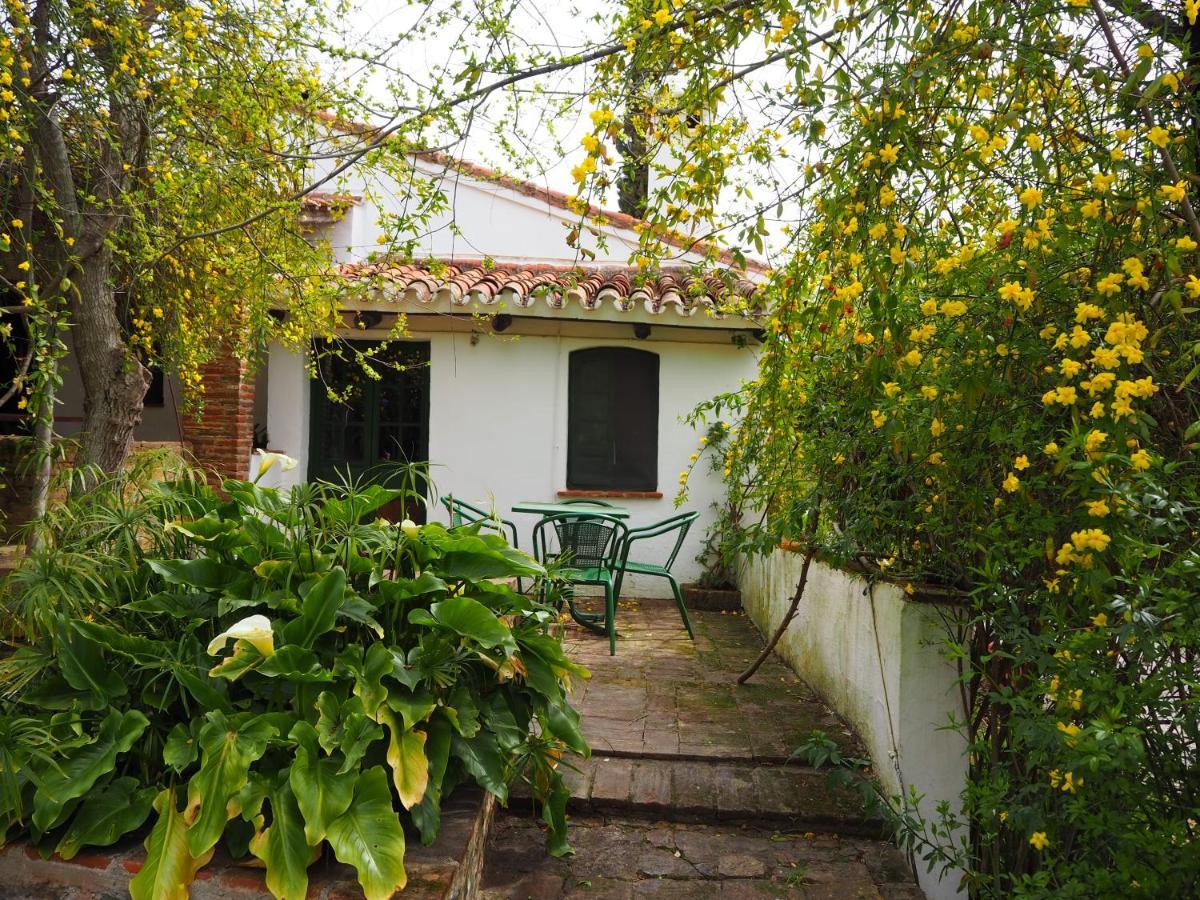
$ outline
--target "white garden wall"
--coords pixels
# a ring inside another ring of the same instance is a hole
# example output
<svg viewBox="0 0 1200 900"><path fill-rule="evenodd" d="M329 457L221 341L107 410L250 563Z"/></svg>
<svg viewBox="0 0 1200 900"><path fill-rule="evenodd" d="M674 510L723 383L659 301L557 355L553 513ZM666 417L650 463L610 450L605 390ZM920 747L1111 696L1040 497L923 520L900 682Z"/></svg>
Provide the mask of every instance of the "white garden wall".
<svg viewBox="0 0 1200 900"><path fill-rule="evenodd" d="M967 775L966 742L960 731L947 728L952 716L959 722L964 718L955 665L942 653L947 619L956 616L955 607L910 599L898 585L878 582L870 591L865 580L814 561L798 612L776 650L857 732L867 747L874 769L889 795L907 795L913 787L923 797L918 808L922 816L935 816L937 804L945 799L955 809ZM774 634L791 602L803 562L802 554L779 549L769 557L743 561L738 578L745 610L764 635ZM918 860L918 877L930 900L946 900L962 896L955 873L940 879Z"/></svg>
<svg viewBox="0 0 1200 900"><path fill-rule="evenodd" d="M658 488L663 497L612 500L631 510L630 526L646 525L673 514L679 473L688 466L689 455L699 449L699 433L679 420L698 404L755 376L756 364L754 350L734 345L673 340L625 341L556 336L502 336L439 332L411 336L431 343L429 449L433 481L440 494L450 493L481 506L494 508L517 523L521 548L529 550L534 516L511 514L512 505L520 501L556 502L566 485L567 378L568 354L573 350L595 346L631 346L660 354ZM271 448L296 457L301 463L289 474L271 472L271 482L296 483L305 477L308 459L310 386L301 356L274 346L268 358L268 424ZM674 569L681 581L695 580L701 571L694 559L713 514L712 503L722 495L722 484L703 461L692 477L687 507L702 512ZM627 596L669 596L669 587L663 579L630 579L623 593ZM639 558L661 561L671 549L669 536L636 545ZM440 506L431 517L445 521Z"/></svg>

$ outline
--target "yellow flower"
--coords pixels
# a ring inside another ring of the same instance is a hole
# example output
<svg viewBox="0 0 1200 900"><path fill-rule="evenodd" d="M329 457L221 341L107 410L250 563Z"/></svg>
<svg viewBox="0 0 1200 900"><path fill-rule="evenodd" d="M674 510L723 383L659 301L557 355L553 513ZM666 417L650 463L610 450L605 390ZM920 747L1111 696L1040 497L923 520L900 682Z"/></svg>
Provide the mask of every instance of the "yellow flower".
<svg viewBox="0 0 1200 900"><path fill-rule="evenodd" d="M1101 211L1101 201L1094 198L1081 205L1080 210L1084 218L1094 218L1098 217Z"/></svg>
<svg viewBox="0 0 1200 900"><path fill-rule="evenodd" d="M1027 456L1023 454L1018 456L1017 456L1014 462L1014 468L1018 471L1023 471L1027 469L1030 464Z"/></svg>
<svg viewBox="0 0 1200 900"><path fill-rule="evenodd" d="M911 366L916 367L922 362L922 355L919 350L913 349L902 357L903 362Z"/></svg>
<svg viewBox="0 0 1200 900"><path fill-rule="evenodd" d="M1096 517L1105 517L1110 513L1110 509L1105 500L1097 500L1095 501L1088 501L1086 504L1089 516Z"/></svg>
<svg viewBox="0 0 1200 900"><path fill-rule="evenodd" d="M1175 244L1176 249L1185 252L1190 252L1196 250L1199 245L1191 238L1186 236L1176 239Z"/></svg>
<svg viewBox="0 0 1200 900"><path fill-rule="evenodd" d="M1029 134L1025 136L1025 142L1028 148L1033 151L1039 151L1043 149L1044 143L1043 138L1037 134Z"/></svg>
<svg viewBox="0 0 1200 900"><path fill-rule="evenodd" d="M1108 618L1105 612L1101 612L1094 616L1092 619L1093 624L1098 627L1105 627L1108 623Z"/></svg>
<svg viewBox="0 0 1200 900"><path fill-rule="evenodd" d="M1093 528L1071 533L1071 542L1075 548L1082 550L1091 549L1104 552L1112 539L1101 529Z"/></svg>
<svg viewBox="0 0 1200 900"><path fill-rule="evenodd" d="M878 222L869 229L868 234L874 240L879 240L887 236L888 230L887 224L883 222Z"/></svg>
<svg viewBox="0 0 1200 900"><path fill-rule="evenodd" d="M1149 44L1143 43L1138 47L1137 51L1138 57L1142 60L1152 60L1154 56L1154 52L1152 48Z"/></svg>
<svg viewBox="0 0 1200 900"><path fill-rule="evenodd" d="M871 417L873 425L877 429L882 427L887 422L887 415L877 410L871 410Z"/></svg>
<svg viewBox="0 0 1200 900"><path fill-rule="evenodd" d="M945 426L940 418L935 418L931 421L930 430L932 436L936 438L941 436L945 431Z"/></svg>
<svg viewBox="0 0 1200 900"><path fill-rule="evenodd" d="M660 26L665 26L671 20L670 12L664 8L659 8L654 14L654 22Z"/></svg>
<svg viewBox="0 0 1200 900"><path fill-rule="evenodd" d="M1047 836L1044 832L1038 831L1033 833L1029 840L1030 844L1036 849L1040 851L1045 849L1049 844L1049 840Z"/></svg>
<svg viewBox="0 0 1200 900"><path fill-rule="evenodd" d="M13 218L10 223L13 229L19 229L23 228L24 223L22 219L18 218Z"/></svg>
<svg viewBox="0 0 1200 900"><path fill-rule="evenodd" d="M1150 130L1147 136L1150 142L1161 149L1166 147L1170 140L1170 133L1165 129L1159 126L1153 126Z"/></svg>
<svg viewBox="0 0 1200 900"><path fill-rule="evenodd" d="M881 190L879 196L880 204L886 207L892 205L896 199L896 192L889 186L885 185Z"/></svg>
<svg viewBox="0 0 1200 900"><path fill-rule="evenodd" d="M1085 450L1090 454L1097 452L1107 439L1108 435L1104 432L1097 430L1092 430L1087 435L1085 439Z"/></svg>
<svg viewBox="0 0 1200 900"><path fill-rule="evenodd" d="M1043 198L1043 192L1039 189L1032 187L1028 187L1019 192L1018 196L1019 202L1027 208L1031 210L1040 204Z"/></svg>
<svg viewBox="0 0 1200 900"><path fill-rule="evenodd" d="M1186 183L1181 181L1171 185L1161 185L1159 189L1160 196L1167 201L1176 203L1181 202L1186 198Z"/></svg>
<svg viewBox="0 0 1200 900"><path fill-rule="evenodd" d="M1059 453L1060 449L1056 442L1053 441L1046 444L1043 448L1043 453L1048 456L1053 457Z"/></svg>
<svg viewBox="0 0 1200 900"><path fill-rule="evenodd" d="M1021 482L1017 475L1010 471L1002 483L1002 488L1009 493L1014 493L1019 489Z"/></svg>
<svg viewBox="0 0 1200 900"><path fill-rule="evenodd" d="M1148 452L1144 449L1140 449L1131 455L1131 465L1138 470L1145 470L1151 467L1151 458Z"/></svg>
<svg viewBox="0 0 1200 900"><path fill-rule="evenodd" d="M887 397L893 398L900 393L901 389L900 385L895 382L888 382L883 385L884 392Z"/></svg>
<svg viewBox="0 0 1200 900"><path fill-rule="evenodd" d="M594 135L588 134L581 139L582 146L590 153L594 153L598 150L600 142Z"/></svg>
<svg viewBox="0 0 1200 900"><path fill-rule="evenodd" d="M899 148L889 142L879 150L879 158L885 163L891 164L896 162L898 157Z"/></svg>

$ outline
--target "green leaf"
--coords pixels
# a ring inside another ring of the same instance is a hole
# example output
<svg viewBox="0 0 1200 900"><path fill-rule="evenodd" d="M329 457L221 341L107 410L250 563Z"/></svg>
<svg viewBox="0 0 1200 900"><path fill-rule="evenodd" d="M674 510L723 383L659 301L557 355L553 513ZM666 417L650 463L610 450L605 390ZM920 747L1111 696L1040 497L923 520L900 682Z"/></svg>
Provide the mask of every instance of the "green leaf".
<svg viewBox="0 0 1200 900"><path fill-rule="evenodd" d="M576 710L564 701L546 703L545 715L540 717L544 730L561 740L574 752L586 758L590 755L590 748L584 739L579 727L580 716Z"/></svg>
<svg viewBox="0 0 1200 900"><path fill-rule="evenodd" d="M194 856L189 850L187 838L187 826L175 800L175 788L168 788L159 793L153 805L159 816L145 843L146 859L141 869L129 885L131 900L187 900L189 893L188 887L195 877L196 872L212 858L212 847L200 856Z"/></svg>
<svg viewBox="0 0 1200 900"><path fill-rule="evenodd" d="M500 646L515 651L516 645L510 630L492 611L474 599L463 596L458 596L431 605L430 610L433 617L441 624L487 648Z"/></svg>
<svg viewBox="0 0 1200 900"><path fill-rule="evenodd" d="M360 647L350 648L356 653L346 652L337 660L355 676L354 693L361 701L365 714L378 721L378 712L387 697L387 689L383 684L383 678L392 673L394 666L393 657L388 647L382 643L371 643L364 656Z"/></svg>
<svg viewBox="0 0 1200 900"><path fill-rule="evenodd" d="M300 683L317 683L333 681L334 675L328 668L321 666L318 657L313 651L292 645L285 645L257 666L255 671L264 676L281 678L288 681Z"/></svg>
<svg viewBox="0 0 1200 900"><path fill-rule="evenodd" d="M355 767L372 743L383 737L383 729L363 712L361 700L355 696L340 702L333 693L326 691L319 696L317 702L318 715L317 730L321 746L328 755L339 749L345 758L339 772L344 773Z"/></svg>
<svg viewBox="0 0 1200 900"><path fill-rule="evenodd" d="M426 733L402 728L396 721L394 714L386 710L381 714L390 731L390 740L387 755L387 761L392 770L394 784L402 804L406 809L410 809L421 801L425 794L429 778L429 762L424 751Z"/></svg>
<svg viewBox="0 0 1200 900"><path fill-rule="evenodd" d="M460 735L466 738L474 737L478 733L480 726L480 714L478 706L469 687L460 683L454 687L443 710Z"/></svg>
<svg viewBox="0 0 1200 900"><path fill-rule="evenodd" d="M59 622L57 633L57 657L63 676L70 685L78 690L87 691L107 701L111 701L127 693L127 686L119 671L104 661L102 652L103 646L77 630L71 621L64 619Z"/></svg>
<svg viewBox="0 0 1200 900"><path fill-rule="evenodd" d="M388 900L408 882L404 867L405 842L403 829L393 806L387 775L381 767L376 766L366 771L358 778L354 788L353 801L345 813L329 825L327 837L339 861L355 868L366 900Z"/></svg>
<svg viewBox="0 0 1200 900"><path fill-rule="evenodd" d="M253 644L244 640L238 640L235 644L233 652L206 673L213 678L224 678L231 682L238 680L242 675L260 665L266 658Z"/></svg>
<svg viewBox="0 0 1200 900"><path fill-rule="evenodd" d="M147 565L169 583L183 585L203 590L222 590L240 574L240 570L223 564L209 557L202 557L197 559L146 560Z"/></svg>
<svg viewBox="0 0 1200 900"><path fill-rule="evenodd" d="M435 715L428 724L425 752L429 762L429 780L425 795L419 804L411 808L410 812L414 823L420 831L422 843L428 845L434 841L440 828L440 809L442 797L442 786L450 755L451 727L449 720L443 716Z"/></svg>
<svg viewBox="0 0 1200 900"><path fill-rule="evenodd" d="M231 801L247 783L250 765L265 753L269 739L277 733L276 728L262 717L252 718L236 726L218 710L207 714L199 735L202 758L200 769L189 782L185 820L189 825L187 836L188 847L192 855L198 857L212 849L219 839L229 819L241 811Z"/></svg>
<svg viewBox="0 0 1200 900"><path fill-rule="evenodd" d="M427 691L419 691L415 692L399 690L393 690L388 693L387 702L388 707L394 711L400 713L406 730L410 730L416 725L427 720L437 706L437 700Z"/></svg>
<svg viewBox="0 0 1200 900"><path fill-rule="evenodd" d="M317 733L310 724L302 722L293 727L291 737L297 744L294 760L289 771L289 782L303 817L306 840L310 846L316 846L326 837L329 824L347 811L354 795L355 775L339 773L337 760L330 758L321 758L317 746Z"/></svg>
<svg viewBox="0 0 1200 900"><path fill-rule="evenodd" d="M137 778L125 776L113 781L100 790L92 793L73 815L70 825L56 847L59 856L67 860L72 859L83 846L108 846L124 835L140 827L149 815L156 791L154 787L140 788Z"/></svg>
<svg viewBox="0 0 1200 900"><path fill-rule="evenodd" d="M333 629L346 588L346 574L340 567L332 570L310 587L304 597L300 616L285 625L282 632L286 643L311 649L317 637Z"/></svg>
<svg viewBox="0 0 1200 900"><path fill-rule="evenodd" d="M547 827L547 853L554 857L560 857L571 853L572 849L567 841L566 808L569 797L569 792L560 776L556 772L549 794L542 803L542 818Z"/></svg>
<svg viewBox="0 0 1200 900"><path fill-rule="evenodd" d="M188 724L178 723L170 731L164 746L163 755L164 763L180 774L197 759L199 754L199 747L191 726L194 722Z"/></svg>
<svg viewBox="0 0 1200 900"><path fill-rule="evenodd" d="M37 833L44 833L59 823L59 818L69 802L87 794L99 778L111 771L115 766L118 755L129 750L150 723L140 711L130 710L123 713L114 710L108 714L102 722L95 741L72 750L42 774L34 798L33 824Z"/></svg>
<svg viewBox="0 0 1200 900"><path fill-rule="evenodd" d="M266 795L272 823L264 829L262 815L255 817L256 836L249 843L249 851L266 865L266 886L278 900L305 900L308 888L307 868L313 853L307 842L300 810L285 772L281 772Z"/></svg>
<svg viewBox="0 0 1200 900"><path fill-rule="evenodd" d="M494 734L485 731L468 740L456 735L452 735L451 752L456 758L460 759L467 770L475 779L478 784L496 796L502 803L507 801L508 791L506 764Z"/></svg>

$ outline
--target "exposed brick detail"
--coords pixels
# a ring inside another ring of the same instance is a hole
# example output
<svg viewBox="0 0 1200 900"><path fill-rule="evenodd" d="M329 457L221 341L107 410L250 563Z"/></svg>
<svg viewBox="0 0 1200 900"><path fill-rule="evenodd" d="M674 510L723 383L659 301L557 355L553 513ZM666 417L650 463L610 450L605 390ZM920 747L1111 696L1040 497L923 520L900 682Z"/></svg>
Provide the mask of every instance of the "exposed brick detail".
<svg viewBox="0 0 1200 900"><path fill-rule="evenodd" d="M185 418L183 422L183 441L199 465L211 471L214 482L226 477L245 478L253 443L253 415L255 384L246 362L229 357L222 357L201 368L205 395L203 409L199 416Z"/></svg>

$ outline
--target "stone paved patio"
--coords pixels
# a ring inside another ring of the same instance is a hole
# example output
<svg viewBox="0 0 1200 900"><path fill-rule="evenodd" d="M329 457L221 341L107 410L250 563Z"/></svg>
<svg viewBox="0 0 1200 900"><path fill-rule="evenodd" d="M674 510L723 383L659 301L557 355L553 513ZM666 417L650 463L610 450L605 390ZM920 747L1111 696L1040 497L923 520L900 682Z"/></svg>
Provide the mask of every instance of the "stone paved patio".
<svg viewBox="0 0 1200 900"><path fill-rule="evenodd" d="M545 856L542 830L518 800L497 821L484 875L484 895L488 900L573 897L768 898L918 898L922 896L901 853L880 838L879 822L867 813L857 793L830 788L824 774L787 759L815 728L823 731L848 754L864 755L854 734L776 657L767 661L749 685L737 687L734 680L761 650L762 640L748 619L738 614L692 612L696 641L690 642L673 605L653 601L621 603L617 655L609 656L607 639L568 623L564 635L570 654L592 670L592 678L574 696L594 756L565 777L571 790L570 838L577 853L558 861Z"/></svg>

